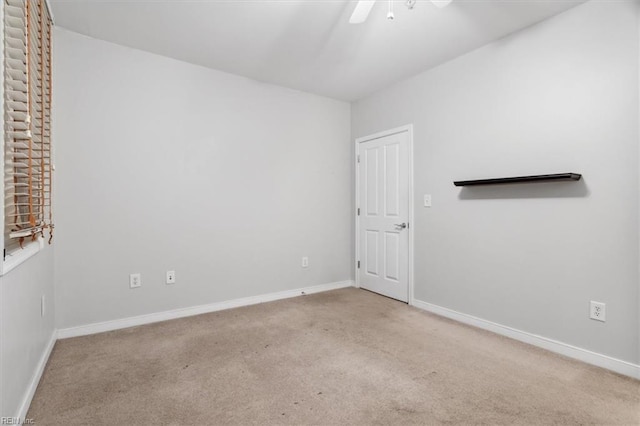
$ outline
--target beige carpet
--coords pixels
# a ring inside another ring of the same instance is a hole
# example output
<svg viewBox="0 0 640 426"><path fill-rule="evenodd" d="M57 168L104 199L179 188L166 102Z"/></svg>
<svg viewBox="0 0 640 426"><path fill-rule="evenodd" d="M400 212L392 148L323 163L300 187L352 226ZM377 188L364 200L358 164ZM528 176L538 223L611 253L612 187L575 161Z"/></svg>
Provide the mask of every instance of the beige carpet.
<svg viewBox="0 0 640 426"><path fill-rule="evenodd" d="M401 303L362 290L346 289L61 341L57 342L28 414L39 425L111 425L318 424L387 425L412 424L640 424L640 382L527 345L417 310Z"/></svg>

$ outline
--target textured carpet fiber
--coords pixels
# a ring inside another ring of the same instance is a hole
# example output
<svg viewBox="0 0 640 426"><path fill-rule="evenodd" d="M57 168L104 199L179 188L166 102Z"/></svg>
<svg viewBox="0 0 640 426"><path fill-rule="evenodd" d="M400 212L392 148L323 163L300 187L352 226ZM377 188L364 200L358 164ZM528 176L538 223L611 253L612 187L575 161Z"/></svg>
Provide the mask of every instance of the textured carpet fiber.
<svg viewBox="0 0 640 426"><path fill-rule="evenodd" d="M640 424L640 382L521 343L411 308L404 304L362 290L346 289L60 341L56 344L28 414L39 425L58 425L267 424L531 424Z"/></svg>

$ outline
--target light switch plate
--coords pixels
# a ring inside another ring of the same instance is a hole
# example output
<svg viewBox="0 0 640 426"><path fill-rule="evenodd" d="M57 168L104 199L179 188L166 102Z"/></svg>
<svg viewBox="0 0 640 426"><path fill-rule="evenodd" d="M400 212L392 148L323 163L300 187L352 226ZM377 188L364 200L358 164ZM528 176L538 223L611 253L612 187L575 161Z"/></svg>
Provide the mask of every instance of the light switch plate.
<svg viewBox="0 0 640 426"><path fill-rule="evenodd" d="M424 207L431 207L432 205L431 195L429 194L425 194L424 197Z"/></svg>

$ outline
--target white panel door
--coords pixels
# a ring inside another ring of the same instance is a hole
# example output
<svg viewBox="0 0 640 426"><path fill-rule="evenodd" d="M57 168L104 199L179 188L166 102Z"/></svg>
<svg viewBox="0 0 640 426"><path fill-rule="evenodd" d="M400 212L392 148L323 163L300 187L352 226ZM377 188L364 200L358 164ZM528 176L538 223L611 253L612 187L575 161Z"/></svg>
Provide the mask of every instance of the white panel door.
<svg viewBox="0 0 640 426"><path fill-rule="evenodd" d="M409 236L408 238L409 200L409 135L407 130L394 134L358 143L359 198L358 203L359 213L358 230L360 266L357 270L360 287L403 301L408 303Z"/></svg>

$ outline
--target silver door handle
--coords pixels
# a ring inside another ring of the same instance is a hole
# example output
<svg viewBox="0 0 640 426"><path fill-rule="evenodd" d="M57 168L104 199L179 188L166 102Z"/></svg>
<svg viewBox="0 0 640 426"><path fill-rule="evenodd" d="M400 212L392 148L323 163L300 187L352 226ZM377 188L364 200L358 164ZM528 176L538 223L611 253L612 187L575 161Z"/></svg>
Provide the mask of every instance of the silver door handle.
<svg viewBox="0 0 640 426"><path fill-rule="evenodd" d="M402 223L400 224L394 224L395 228L401 230L407 228L407 224L406 223Z"/></svg>

